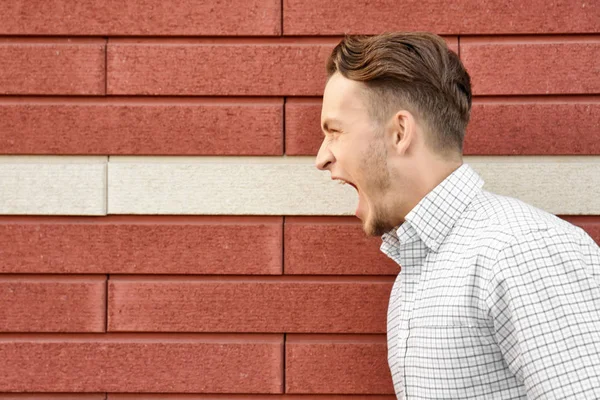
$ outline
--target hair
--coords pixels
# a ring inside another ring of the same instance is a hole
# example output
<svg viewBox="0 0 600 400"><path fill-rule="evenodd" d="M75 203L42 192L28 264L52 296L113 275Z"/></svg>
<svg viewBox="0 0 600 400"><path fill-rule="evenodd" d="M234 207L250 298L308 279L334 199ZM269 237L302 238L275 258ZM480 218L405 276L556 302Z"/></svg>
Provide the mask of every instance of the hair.
<svg viewBox="0 0 600 400"><path fill-rule="evenodd" d="M383 122L388 119L400 109L407 109L426 125L429 132L425 141L434 149L442 153L459 150L462 154L465 131L469 120L472 99L470 78L456 53L450 50L442 38L431 33L416 32L412 33L390 33L374 36L346 36L333 50L327 62L328 78L337 72L346 78L364 83L370 98L371 114Z"/></svg>

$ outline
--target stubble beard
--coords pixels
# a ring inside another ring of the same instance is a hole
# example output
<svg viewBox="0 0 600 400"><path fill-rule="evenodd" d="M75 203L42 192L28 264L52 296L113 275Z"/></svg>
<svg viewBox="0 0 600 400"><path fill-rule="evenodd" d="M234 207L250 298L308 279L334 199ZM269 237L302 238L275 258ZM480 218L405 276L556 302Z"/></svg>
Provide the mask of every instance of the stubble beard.
<svg viewBox="0 0 600 400"><path fill-rule="evenodd" d="M385 216L384 216L377 210L373 210L373 216L363 224L363 229L366 235L372 237L377 237L381 236L393 228L390 224L386 222Z"/></svg>
<svg viewBox="0 0 600 400"><path fill-rule="evenodd" d="M385 149L382 142L374 141L369 147L365 153L365 157L362 161L363 171L372 181L371 186L374 190L372 191L376 196L379 195L381 200L391 185L391 180L386 161ZM390 224L388 216L389 213L384 209L382 204L377 204L376 199L373 198L369 207L367 218L363 223L363 230L367 236L381 236L393 228Z"/></svg>

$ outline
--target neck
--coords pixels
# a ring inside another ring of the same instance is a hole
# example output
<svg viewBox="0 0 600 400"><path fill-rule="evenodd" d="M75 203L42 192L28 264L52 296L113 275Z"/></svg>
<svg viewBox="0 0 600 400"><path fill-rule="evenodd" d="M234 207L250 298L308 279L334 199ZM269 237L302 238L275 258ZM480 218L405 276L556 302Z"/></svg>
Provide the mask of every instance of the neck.
<svg viewBox="0 0 600 400"><path fill-rule="evenodd" d="M462 156L455 159L444 159L438 156L432 155L409 160L401 171L402 180L397 181L403 185L397 190L404 196L396 196L396 199L402 199L401 203L395 206L398 224L402 223L409 212L430 192L463 164Z"/></svg>
<svg viewBox="0 0 600 400"><path fill-rule="evenodd" d="M412 208L417 205L423 198L463 164L462 158L455 160L445 160L438 157L426 158L420 160L421 165L417 165L417 179L413 183L415 189Z"/></svg>

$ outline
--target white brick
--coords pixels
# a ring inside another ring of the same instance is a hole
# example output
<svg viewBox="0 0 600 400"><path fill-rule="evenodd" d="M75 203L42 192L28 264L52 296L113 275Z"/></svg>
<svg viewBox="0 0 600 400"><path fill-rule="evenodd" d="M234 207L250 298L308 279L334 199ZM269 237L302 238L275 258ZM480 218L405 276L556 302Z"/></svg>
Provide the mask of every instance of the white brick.
<svg viewBox="0 0 600 400"><path fill-rule="evenodd" d="M107 157L31 156L0 156L0 214L20 215L106 215L106 168Z"/></svg>

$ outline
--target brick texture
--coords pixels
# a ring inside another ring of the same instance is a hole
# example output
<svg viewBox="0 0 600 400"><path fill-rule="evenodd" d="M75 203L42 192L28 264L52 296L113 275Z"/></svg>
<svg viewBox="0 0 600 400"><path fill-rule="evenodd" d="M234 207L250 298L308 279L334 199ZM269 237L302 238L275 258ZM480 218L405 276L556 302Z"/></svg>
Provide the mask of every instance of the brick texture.
<svg viewBox="0 0 600 400"><path fill-rule="evenodd" d="M86 394L82 393L62 394L40 393L0 393L0 399L5 400L106 400L107 395L103 394Z"/></svg>
<svg viewBox="0 0 600 400"><path fill-rule="evenodd" d="M0 335L0 374L3 378L0 382L0 391L77 392L88 392L235 393L282 393L282 337L274 335L262 336L233 335L229 336L183 335L175 336L145 335L141 336L88 334L79 336L53 335Z"/></svg>
<svg viewBox="0 0 600 400"><path fill-rule="evenodd" d="M109 281L108 327L109 331L162 331L213 332L235 332L378 333L384 333L388 300L393 279L302 279L262 278L258 279L242 278L197 279L143 280L132 278L123 279L116 277Z"/></svg>
<svg viewBox="0 0 600 400"><path fill-rule="evenodd" d="M36 98L17 98L0 101L0 153L11 154L85 154L138 155L280 155L283 151L283 100L205 99L159 100L130 98L126 99L107 98L102 100L85 98L81 100Z"/></svg>
<svg viewBox="0 0 600 400"><path fill-rule="evenodd" d="M226 2L215 0L189 0L184 2L171 0L135 0L124 3L118 0L105 0L100 2L91 0L80 0L76 2L65 0L14 0L0 3L0 35L84 35L107 36L144 35L148 36L187 35L278 35L280 31L280 0L230 0Z"/></svg>
<svg viewBox="0 0 600 400"><path fill-rule="evenodd" d="M483 155L600 155L600 99L593 97L573 100L574 101L556 99L544 102L538 99L526 103L507 99L491 102L478 101L473 107L471 118L465 139L465 154Z"/></svg>
<svg viewBox="0 0 600 400"><path fill-rule="evenodd" d="M24 276L14 275L6 276L0 275L0 332L103 332L105 327L105 313L106 307L105 296L105 276L72 277L64 276Z"/></svg>
<svg viewBox="0 0 600 400"><path fill-rule="evenodd" d="M323 139L323 133L321 130L321 114L322 98L287 98L285 106L285 151L287 155L316 155Z"/></svg>
<svg viewBox="0 0 600 400"><path fill-rule="evenodd" d="M348 0L335 0L324 2L317 0L283 0L284 31L285 35L335 35L349 33L374 34L389 31L431 31L441 34L505 34L528 33L576 33L597 32L600 18L600 9L588 1L567 1L549 2L542 0L535 0L524 3L518 0L495 1L491 0L463 0L458 2L450 0L410 0L399 3L393 0L380 0L374 3Z"/></svg>
<svg viewBox="0 0 600 400"><path fill-rule="evenodd" d="M496 98L475 98L464 144L464 155L600 155L600 102L597 97L582 97L550 98L534 97L526 99ZM323 138L320 128L321 99L311 99L293 98L287 100L285 107L286 141L286 155L316 155Z"/></svg>
<svg viewBox="0 0 600 400"><path fill-rule="evenodd" d="M504 39L484 38L462 39L460 43L460 53L462 61L472 77L472 87L474 95L521 95L534 94L538 95L561 94L600 94L600 67L597 61L600 57L600 37L574 37L572 38L512 38Z"/></svg>
<svg viewBox="0 0 600 400"><path fill-rule="evenodd" d="M384 336L322 336L288 335L286 342L286 393L333 393L356 394L392 394L393 390L391 378L387 363L387 346Z"/></svg>
<svg viewBox="0 0 600 400"><path fill-rule="evenodd" d="M325 84L324 63L334 45L334 40L295 41L286 39L272 40L207 41L190 39L169 42L151 41L109 40L108 49L108 93L113 94L150 95L241 95L264 96L299 95L316 95L322 93Z"/></svg>
<svg viewBox="0 0 600 400"><path fill-rule="evenodd" d="M100 95L105 93L105 74L104 70L105 54L105 41L98 39L77 40L73 39L64 40L60 39L45 40L41 39L0 39L0 95L29 94L58 95L62 94L75 95Z"/></svg>
<svg viewBox="0 0 600 400"><path fill-rule="evenodd" d="M108 394L107 400L180 400L184 399L193 400L281 400L396 400L396 396L384 395L288 395L284 394L280 395L221 395L217 394L211 395L183 394L172 395L166 394Z"/></svg>
<svg viewBox="0 0 600 400"><path fill-rule="evenodd" d="M282 254L282 218L272 217L157 217L107 217L100 220L92 218L37 218L17 217L0 219L0 272L21 273L129 273L164 274L280 274ZM252 248L252 257L248 255Z"/></svg>
<svg viewBox="0 0 600 400"><path fill-rule="evenodd" d="M395 262L380 252L381 238L367 238L363 232L360 220L353 217L318 218L300 217L286 217L284 245L285 249L284 270L285 274L313 275L397 275L401 269Z"/></svg>

